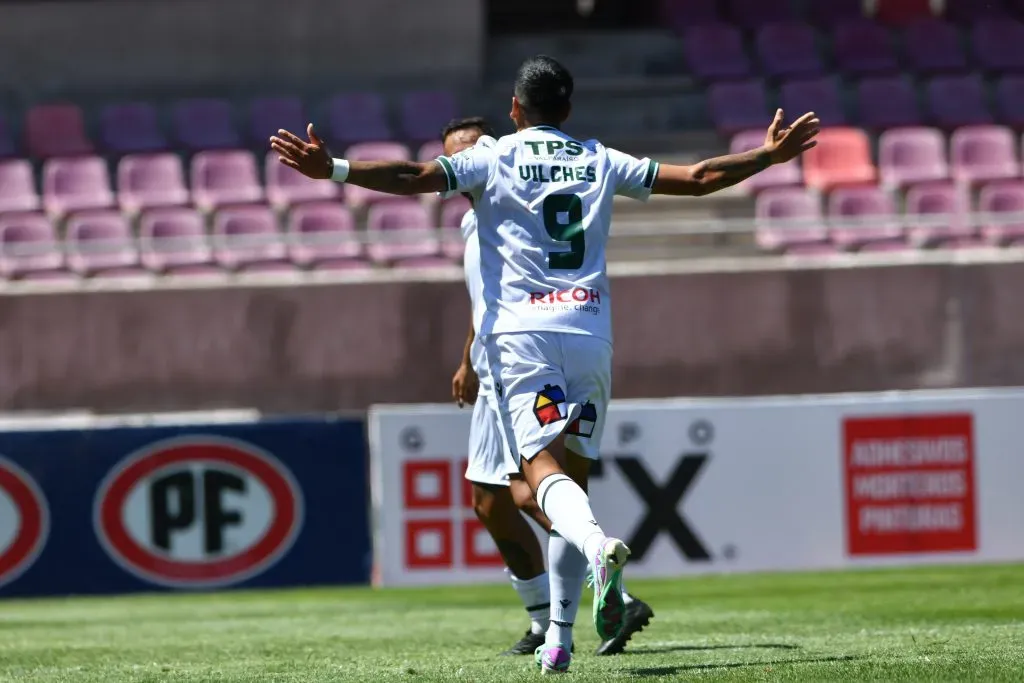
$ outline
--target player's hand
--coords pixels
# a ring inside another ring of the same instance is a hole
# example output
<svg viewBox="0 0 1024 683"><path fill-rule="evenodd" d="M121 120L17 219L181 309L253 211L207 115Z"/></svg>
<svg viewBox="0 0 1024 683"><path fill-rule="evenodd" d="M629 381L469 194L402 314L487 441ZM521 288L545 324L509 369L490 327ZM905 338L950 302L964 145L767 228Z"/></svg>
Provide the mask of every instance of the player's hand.
<svg viewBox="0 0 1024 683"><path fill-rule="evenodd" d="M331 177L333 164L326 146L315 133L313 124L309 123L307 128L308 142L303 140L291 132L282 129L278 131L278 135L270 138L271 148L280 155L279 161L308 177L316 179L327 179Z"/></svg>
<svg viewBox="0 0 1024 683"><path fill-rule="evenodd" d="M474 404L477 399L479 387L479 378L473 368L469 364L464 364L459 367L454 376L452 382L452 395L457 404L460 408L467 404Z"/></svg>
<svg viewBox="0 0 1024 683"><path fill-rule="evenodd" d="M764 146L773 164L785 163L817 145L815 138L820 130L820 121L814 112L806 113L795 121L788 127L782 128L784 113L782 109L778 109L773 121L768 129Z"/></svg>

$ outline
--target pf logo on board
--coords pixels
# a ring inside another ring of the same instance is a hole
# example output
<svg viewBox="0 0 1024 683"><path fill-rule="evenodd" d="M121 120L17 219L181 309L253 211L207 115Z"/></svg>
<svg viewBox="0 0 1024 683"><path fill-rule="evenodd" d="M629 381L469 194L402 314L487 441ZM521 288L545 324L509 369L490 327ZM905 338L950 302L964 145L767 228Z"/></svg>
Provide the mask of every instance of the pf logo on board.
<svg viewBox="0 0 1024 683"><path fill-rule="evenodd" d="M49 531L49 512L45 498L33 479L22 469L10 461L0 457L0 586L15 580L31 566L45 545Z"/></svg>
<svg viewBox="0 0 1024 683"><path fill-rule="evenodd" d="M224 586L240 582L264 572L288 551L300 530L303 513L301 491L288 469L274 457L249 443L220 437L194 436L163 440L134 453L114 467L97 491L94 513L95 530L106 552L124 569L145 580L164 586L192 588Z"/></svg>

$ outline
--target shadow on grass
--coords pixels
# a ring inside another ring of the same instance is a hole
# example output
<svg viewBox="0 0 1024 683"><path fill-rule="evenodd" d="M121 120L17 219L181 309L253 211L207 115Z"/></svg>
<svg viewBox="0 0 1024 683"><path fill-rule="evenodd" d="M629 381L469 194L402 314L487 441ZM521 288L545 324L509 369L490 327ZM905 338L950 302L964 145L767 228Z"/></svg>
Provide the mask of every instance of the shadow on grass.
<svg viewBox="0 0 1024 683"><path fill-rule="evenodd" d="M800 649L801 645L777 643L760 643L758 644L714 645L683 645L641 646L625 651L622 655L636 655L653 654L680 651L707 651L741 649L793 650Z"/></svg>
<svg viewBox="0 0 1024 683"><path fill-rule="evenodd" d="M854 655L825 657L757 661L749 662L737 662L681 665L653 667L634 669L630 672L636 676L647 677L659 677L676 675L687 671L733 669L749 667L763 667L799 664L837 663L861 659Z"/></svg>

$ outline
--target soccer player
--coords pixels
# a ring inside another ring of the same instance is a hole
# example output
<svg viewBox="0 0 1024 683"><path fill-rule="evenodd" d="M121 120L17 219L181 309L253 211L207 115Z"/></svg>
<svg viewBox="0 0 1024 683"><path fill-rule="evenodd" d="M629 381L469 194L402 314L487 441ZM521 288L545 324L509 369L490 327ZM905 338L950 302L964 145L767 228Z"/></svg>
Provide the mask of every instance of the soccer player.
<svg viewBox="0 0 1024 683"><path fill-rule="evenodd" d="M630 551L620 539L607 537L592 512L586 489L591 460L597 457L610 388L611 350L611 296L604 259L615 194L645 200L655 194L702 196L729 187L777 163L787 162L813 146L821 122L810 112L784 128L782 110L777 111L761 148L689 165L670 165L633 157L603 146L596 140L579 141L561 130L570 114L574 82L568 70L553 58L538 56L525 60L517 73L510 115L517 132L498 140L482 136L473 148L426 163L403 161L351 161L332 159L310 126L308 142L284 130L270 140L283 163L311 177L337 180L396 195L438 192L472 194L478 221L485 310L480 330L505 432L525 480L558 534L549 536L549 554L563 554L559 544L571 544L581 555L565 552L560 582L551 581L551 623L535 660L545 674L568 671L571 660L572 629L588 564L594 577L593 619L602 641L620 635L625 611L620 579Z"/></svg>
<svg viewBox="0 0 1024 683"><path fill-rule="evenodd" d="M466 245L464 259L465 276L471 302L472 316L461 362L452 380L452 396L459 406L472 403L473 409L468 448L468 465L465 477L471 482L474 511L493 539L506 565L506 572L530 617L531 625L523 637L503 654L509 655L532 654L543 644L549 623L549 578L544 569L544 557L536 537L519 511L523 511L547 532L551 533L550 521L539 508L505 441L482 344L476 333L485 311L475 210L471 208L462 218L461 231ZM441 133L445 156L451 157L475 145L480 136L494 137L493 129L483 118L454 119ZM622 632L598 646L597 655L609 655L621 652L632 635L646 627L654 613L647 604L624 591L626 613ZM552 557L553 571L557 572L561 557ZM565 549L575 553L575 549L561 545Z"/></svg>

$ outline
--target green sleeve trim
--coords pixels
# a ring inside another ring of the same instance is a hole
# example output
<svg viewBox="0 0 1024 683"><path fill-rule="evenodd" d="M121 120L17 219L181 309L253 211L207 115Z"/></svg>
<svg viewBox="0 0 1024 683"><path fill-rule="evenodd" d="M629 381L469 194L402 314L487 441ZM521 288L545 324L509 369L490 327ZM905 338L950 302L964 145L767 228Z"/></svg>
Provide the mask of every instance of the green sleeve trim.
<svg viewBox="0 0 1024 683"><path fill-rule="evenodd" d="M445 172L447 180L447 191L450 192L457 189L457 179L453 168L449 160L445 157L442 156L437 158L438 161L441 165Z"/></svg>
<svg viewBox="0 0 1024 683"><path fill-rule="evenodd" d="M650 160L648 164L648 168L643 180L642 184L645 189L651 189L657 176L660 165L659 163L652 160Z"/></svg>

